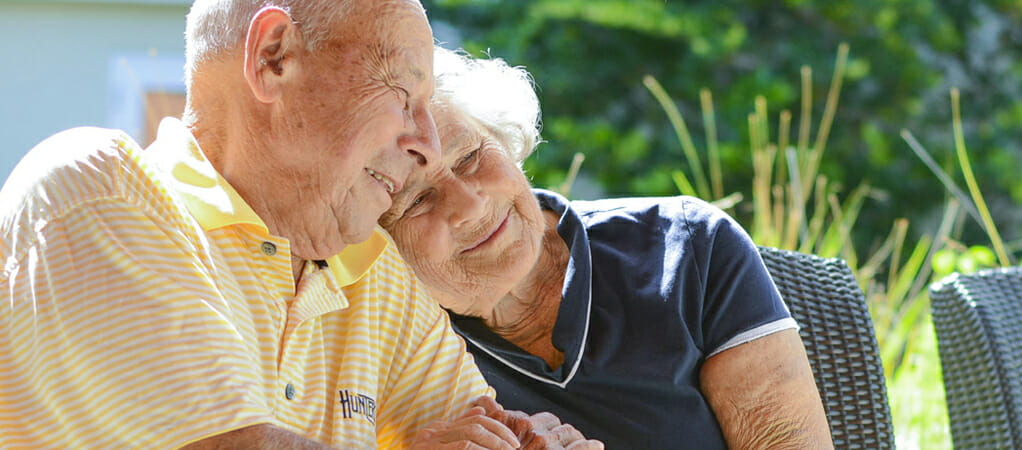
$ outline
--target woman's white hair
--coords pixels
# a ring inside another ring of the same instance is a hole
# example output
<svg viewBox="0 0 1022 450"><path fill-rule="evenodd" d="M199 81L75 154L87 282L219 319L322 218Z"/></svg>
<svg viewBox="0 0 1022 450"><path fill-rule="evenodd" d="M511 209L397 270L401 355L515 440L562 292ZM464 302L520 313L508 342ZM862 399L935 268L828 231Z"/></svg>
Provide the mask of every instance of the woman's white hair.
<svg viewBox="0 0 1022 450"><path fill-rule="evenodd" d="M534 83L529 73L523 67L512 67L501 59L478 59L467 56L462 50L457 52L434 46L434 58L435 92L433 101L457 109L478 121L499 139L512 159L519 164L528 157L540 142L541 124L539 102L534 90Z"/></svg>
<svg viewBox="0 0 1022 450"><path fill-rule="evenodd" d="M243 45L252 17L264 6L276 6L289 13L301 32L309 50L315 50L328 38L336 22L344 16L353 0L195 0L187 16L185 36L186 57L185 76L186 86L191 86L192 76L199 64L222 55Z"/></svg>

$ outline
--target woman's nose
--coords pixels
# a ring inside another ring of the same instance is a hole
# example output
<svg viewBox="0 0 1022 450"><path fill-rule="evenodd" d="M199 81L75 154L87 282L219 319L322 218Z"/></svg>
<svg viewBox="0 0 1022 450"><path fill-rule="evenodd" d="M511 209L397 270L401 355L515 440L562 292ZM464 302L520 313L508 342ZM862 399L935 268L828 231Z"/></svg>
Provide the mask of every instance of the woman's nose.
<svg viewBox="0 0 1022 450"><path fill-rule="evenodd" d="M456 228L475 225L486 216L487 203L485 192L475 183L468 182L464 180L456 179L451 181L446 198L450 212L450 221L452 226Z"/></svg>

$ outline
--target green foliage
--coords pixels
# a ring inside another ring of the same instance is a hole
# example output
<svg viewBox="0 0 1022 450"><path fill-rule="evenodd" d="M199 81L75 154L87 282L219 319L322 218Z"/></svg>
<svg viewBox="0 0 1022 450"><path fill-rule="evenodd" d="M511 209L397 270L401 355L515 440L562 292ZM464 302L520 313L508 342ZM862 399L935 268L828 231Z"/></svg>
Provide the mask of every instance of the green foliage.
<svg viewBox="0 0 1022 450"><path fill-rule="evenodd" d="M892 418L895 424L897 448L906 449L942 450L951 448L950 433L946 405L943 393L943 384L936 339L930 315L925 314L918 326L911 330L912 334L903 338L913 346L905 351L908 356L893 377L888 377L888 394L892 409Z"/></svg>
<svg viewBox="0 0 1022 450"><path fill-rule="evenodd" d="M960 215L957 202L950 202L935 236L922 236L912 244L906 238L910 223L905 219L896 220L883 243L860 260L851 234L872 189L865 183L847 193L835 188L819 170L837 105L848 55L848 46L840 45L835 70L815 137L810 129L813 122L811 92L808 88L811 69L803 68L803 98L796 141L791 139L791 112L784 110L778 113L778 133L771 134L767 101L760 95L748 116L749 156L753 164L750 235L759 244L846 259L866 293L888 383L896 434L900 447L948 448L950 442L939 360L928 309L929 299L926 290L932 267L947 263L947 253L940 246L950 241L949 234ZM710 183L702 167L706 163L712 170L719 165L719 154L708 150L704 161L677 106L654 77L645 77L644 84L661 105L678 137L691 178L684 170L673 170L674 182L681 193L709 198L725 209L743 202L741 194L736 192L722 200L715 175ZM699 93L704 119L707 147L716 146L714 109L709 91ZM961 255L954 254L955 261L993 261L993 253L979 246ZM921 409L917 407L921 394L939 405Z"/></svg>
<svg viewBox="0 0 1022 450"><path fill-rule="evenodd" d="M945 248L939 251L935 256L933 262L933 270L938 279L956 272L964 274L971 274L983 268L988 268L997 267L996 255L987 247L978 245L966 248L951 246Z"/></svg>
<svg viewBox="0 0 1022 450"><path fill-rule="evenodd" d="M920 225L913 234L929 233L947 198L944 189L933 189L932 176L897 137L903 127L925 137L939 164L953 163L956 158L945 92L953 85L961 87L965 106L963 131L969 142L976 179L991 204L1008 205L1022 203L1022 183L1016 173L1022 162L1017 137L1022 134L1022 89L1016 81L1022 76L1022 30L1016 25L1022 17L1022 3L1006 0L793 0L777 1L697 0L676 3L659 0L520 0L512 3L489 0L426 0L425 5L432 19L453 25L463 36L458 44L477 56L487 53L527 67L536 79L545 119L545 143L525 167L536 185L552 186L562 180L574 154L581 151L589 157L580 175L601 185L604 195L669 195L676 192L675 178L666 167L685 169L695 189L699 178L687 170L685 151L657 99L644 93L643 76L652 75L666 91L681 99L697 99L704 88L714 91L720 142L749 142L747 119L751 99L761 96L773 110L800 110L799 73L791 70L805 64L828 73L833 69L833 50L846 41L856 53L847 63L840 115L820 169L837 190L868 183L873 200L853 231L859 252L870 251L896 218L907 217ZM747 155L748 146L720 144L718 148L723 179L715 196L738 192L748 198L753 166ZM992 218L1009 242L1022 239L1022 216L1006 208L992 208ZM687 102L678 106L680 115L690 122L694 145L705 147L701 102ZM823 97L829 85L826 77L812 77L809 87L813 99ZM986 236L982 226L969 223L962 231L962 239L971 243ZM739 218L752 216L751 204L733 211ZM799 129L797 116L791 124L794 134Z"/></svg>
<svg viewBox="0 0 1022 450"><path fill-rule="evenodd" d="M866 293L885 371L898 446L905 448L950 448L950 437L936 342L928 309L929 300L926 288L933 279L931 268L950 264L954 269L997 262L987 247L975 246L964 252L956 252L941 245L952 241L949 236L956 220L961 217L956 201L949 203L935 236L923 235L911 245L906 239L909 223L907 219L897 219L883 243L860 259L851 236L871 188L865 183L847 193L835 188L818 172L839 97L848 50L843 44L839 49L835 71L815 140L810 130L812 105L808 81L810 69L803 67L803 97L797 142L790 141L791 115L786 109L778 114L778 133L771 138L766 99L757 96L748 118L751 158L753 162L751 235L756 243L832 257L842 257L848 262ZM655 79L648 77L643 82L663 108L679 138L689 169L697 181L695 188L683 170L674 171L675 183L683 194L719 199L721 193L710 189L702 170L703 161L675 104ZM710 96L705 90L701 95L704 122L715 124ZM706 128L706 142L715 144L714 126ZM710 167L719 165L718 157L707 151ZM921 396L926 407L920 407ZM875 131L866 130L876 138Z"/></svg>

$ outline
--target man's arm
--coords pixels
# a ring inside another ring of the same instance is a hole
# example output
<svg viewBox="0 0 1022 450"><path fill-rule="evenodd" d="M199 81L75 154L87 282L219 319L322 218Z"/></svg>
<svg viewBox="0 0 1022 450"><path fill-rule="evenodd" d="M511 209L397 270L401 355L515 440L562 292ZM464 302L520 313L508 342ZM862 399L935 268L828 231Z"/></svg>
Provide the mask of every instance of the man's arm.
<svg viewBox="0 0 1022 450"><path fill-rule="evenodd" d="M269 424L258 424L211 437L187 445L181 450L219 450L240 449L267 450L325 450L331 447L308 439L302 436Z"/></svg>
<svg viewBox="0 0 1022 450"><path fill-rule="evenodd" d="M728 445L732 448L782 449L810 449L833 448L829 427L802 342L796 330L789 329L760 338L724 351L707 359L700 373L701 387L716 415Z"/></svg>
<svg viewBox="0 0 1022 450"><path fill-rule="evenodd" d="M13 444L52 448L123 448L127 447L174 448L196 439L272 420L261 394L258 371L248 354L243 338L225 318L232 311L197 257L190 255L187 240L156 213L118 199L97 199L49 220L29 237L17 236L31 244L4 280L11 293L0 313L0 373L8 374L0 380L0 398L20 400L16 402L0 402L0 423L10 424L0 435L0 447Z"/></svg>

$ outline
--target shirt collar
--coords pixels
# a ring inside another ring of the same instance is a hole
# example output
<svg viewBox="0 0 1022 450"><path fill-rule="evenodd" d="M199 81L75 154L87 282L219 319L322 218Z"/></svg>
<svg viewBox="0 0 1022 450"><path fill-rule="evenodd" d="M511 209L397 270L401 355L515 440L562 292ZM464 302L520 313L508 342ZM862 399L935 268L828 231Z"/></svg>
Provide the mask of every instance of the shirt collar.
<svg viewBox="0 0 1022 450"><path fill-rule="evenodd" d="M167 117L160 122L156 141L142 154L147 163L153 165L157 171L163 174L170 190L176 192L196 221L207 231L234 225L247 225L256 227L262 234L270 235L267 226L236 191L215 169L205 156L191 132L180 120ZM327 264L341 287L352 284L362 277L383 253L389 242L378 226L369 239L361 243L347 246L338 254L326 259Z"/></svg>

